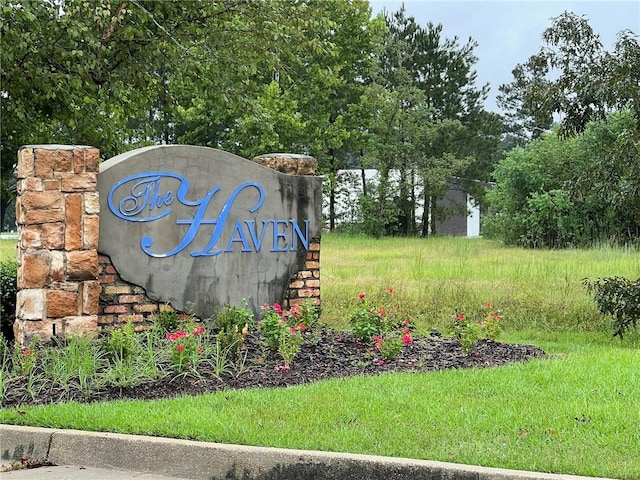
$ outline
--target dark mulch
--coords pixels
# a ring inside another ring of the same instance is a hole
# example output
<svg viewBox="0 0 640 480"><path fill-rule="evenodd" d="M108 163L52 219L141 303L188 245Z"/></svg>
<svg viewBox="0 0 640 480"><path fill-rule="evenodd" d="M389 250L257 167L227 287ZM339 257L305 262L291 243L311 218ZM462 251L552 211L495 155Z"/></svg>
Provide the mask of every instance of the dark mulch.
<svg viewBox="0 0 640 480"><path fill-rule="evenodd" d="M246 361L247 371L236 377L231 375L219 379L207 372L202 372L201 378L179 377L152 382L136 388L104 392L104 398L137 398L152 399L178 395L194 395L226 389L286 387L328 379L358 375L372 375L389 372L426 372L444 369L477 368L492 367L544 357L545 353L537 347L529 345L517 345L481 340L469 355L463 355L459 342L441 336L435 332L431 336L415 339L411 345L405 346L401 354L393 361L383 363L374 353L373 346L357 342L351 333L324 330L314 342L305 344L288 369L282 369L282 359L275 354L262 355L265 350L249 347L249 354Z"/></svg>
<svg viewBox="0 0 640 480"><path fill-rule="evenodd" d="M72 399L82 401L103 401L127 398L136 399L156 399L187 395L196 395L229 389L286 387L328 379L358 375L373 375L390 372L426 372L447 369L482 368L492 367L546 357L540 348L529 345L518 345L482 340L468 355L464 355L458 341L440 335L436 330L431 335L414 339L413 343L404 347L400 355L394 361L382 362L372 346L358 342L351 333L324 329L304 343L301 350L288 369L283 369L282 359L276 353L268 353L254 338L247 341L247 353L243 372L239 375L231 371L218 377L210 370L201 370L198 375L172 375L156 381L149 381L134 387L118 388L110 387L94 392L89 396L65 395L64 400ZM5 398L4 407L27 404L55 403L61 400L60 392L42 390L35 399Z"/></svg>

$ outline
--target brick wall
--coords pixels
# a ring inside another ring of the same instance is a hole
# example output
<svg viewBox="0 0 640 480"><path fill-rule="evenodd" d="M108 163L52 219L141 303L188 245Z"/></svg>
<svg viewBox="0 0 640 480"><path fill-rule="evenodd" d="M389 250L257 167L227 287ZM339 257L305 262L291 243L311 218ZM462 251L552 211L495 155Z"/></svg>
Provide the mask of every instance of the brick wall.
<svg viewBox="0 0 640 480"><path fill-rule="evenodd" d="M147 328L157 313L173 307L149 299L142 287L123 281L107 256L98 254L99 222L99 201L97 186L99 150L84 146L43 145L23 147L18 154L16 217L18 225L18 292L14 332L16 341L24 345L37 335L44 341L54 336L94 333L107 326L127 320L135 322L138 330ZM320 238L311 239L304 267L293 276L285 295L284 304L286 308L311 298L320 301ZM317 161L311 157L300 155L272 154L258 157L252 160L268 168L292 175L316 175Z"/></svg>

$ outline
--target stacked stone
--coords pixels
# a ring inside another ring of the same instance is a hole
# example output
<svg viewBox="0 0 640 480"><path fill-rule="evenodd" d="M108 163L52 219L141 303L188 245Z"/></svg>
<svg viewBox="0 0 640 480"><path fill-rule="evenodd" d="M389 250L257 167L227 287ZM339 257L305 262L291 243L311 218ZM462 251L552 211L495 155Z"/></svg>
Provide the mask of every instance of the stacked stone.
<svg viewBox="0 0 640 480"><path fill-rule="evenodd" d="M22 147L18 154L16 217L18 225L18 285L16 320L14 331L16 341L26 345L35 335L46 341L52 337L96 332L99 299L101 288L98 278L99 199L97 189L97 174L99 167L99 149L83 146L43 145Z"/></svg>
<svg viewBox="0 0 640 480"><path fill-rule="evenodd" d="M320 297L320 238L315 238L310 241L304 268L293 275L283 301L285 308L289 308L293 305L299 305L312 298L319 305ZM307 155L280 153L261 155L252 159L252 161L273 170L290 175L316 175L318 164L316 159Z"/></svg>

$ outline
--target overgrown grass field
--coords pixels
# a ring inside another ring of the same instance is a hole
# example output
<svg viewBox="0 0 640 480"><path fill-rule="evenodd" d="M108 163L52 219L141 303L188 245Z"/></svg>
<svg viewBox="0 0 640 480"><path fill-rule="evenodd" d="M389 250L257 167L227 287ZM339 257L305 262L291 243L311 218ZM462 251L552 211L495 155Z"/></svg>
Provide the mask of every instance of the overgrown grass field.
<svg viewBox="0 0 640 480"><path fill-rule="evenodd" d="M148 402L124 401L84 405L70 404L0 410L0 421L7 423L155 435L232 443L365 453L458 462L488 466L640 480L640 342L638 334L626 336L623 341L611 338L606 319L601 318L581 284L582 279L613 276L640 277L640 252L603 247L587 250L535 251L505 248L487 240L455 238L378 240L329 234L323 238L321 255L323 322L345 328L348 309L359 292L375 293L390 286L405 311L411 312L419 331L439 328L454 311L471 311L490 301L506 319L505 341L538 344L550 354L549 359L491 369L447 371L425 374L392 374L327 381L288 389L231 391L197 397Z"/></svg>

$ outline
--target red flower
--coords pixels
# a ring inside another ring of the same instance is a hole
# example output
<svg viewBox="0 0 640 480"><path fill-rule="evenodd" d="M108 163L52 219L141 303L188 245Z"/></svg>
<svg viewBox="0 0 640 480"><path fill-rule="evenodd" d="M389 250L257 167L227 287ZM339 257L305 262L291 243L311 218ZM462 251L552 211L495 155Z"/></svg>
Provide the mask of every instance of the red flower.
<svg viewBox="0 0 640 480"><path fill-rule="evenodd" d="M456 319L459 320L464 320L465 316L463 315L465 314L459 313L456 315Z"/></svg>
<svg viewBox="0 0 640 480"><path fill-rule="evenodd" d="M296 334L297 332L297 331L296 327L291 327L290 330L292 334Z"/></svg>
<svg viewBox="0 0 640 480"><path fill-rule="evenodd" d="M358 294L358 298L361 300L364 300L366 296L366 294L362 292Z"/></svg>
<svg viewBox="0 0 640 480"><path fill-rule="evenodd" d="M389 294L393 294L394 291L393 288L389 287L388 289L387 287L387 293Z"/></svg>
<svg viewBox="0 0 640 480"><path fill-rule="evenodd" d="M26 347L23 351L23 354L26 355L30 355L31 353L31 351L27 348Z"/></svg>
<svg viewBox="0 0 640 480"><path fill-rule="evenodd" d="M204 333L204 329L201 325L194 330L193 335L197 336L202 334Z"/></svg>
<svg viewBox="0 0 640 480"><path fill-rule="evenodd" d="M282 315L283 312L282 307L279 303L275 303L273 304L273 308L278 314Z"/></svg>
<svg viewBox="0 0 640 480"><path fill-rule="evenodd" d="M306 329L306 325L304 323L300 323L302 324L299 324L298 329L300 330L304 330Z"/></svg>
<svg viewBox="0 0 640 480"><path fill-rule="evenodd" d="M176 346L176 350L179 352L182 352L184 350L184 346L183 344L179 344Z"/></svg>
<svg viewBox="0 0 640 480"><path fill-rule="evenodd" d="M409 333L405 333L403 337L403 343L406 345L408 345L412 343L412 338L410 334Z"/></svg>

